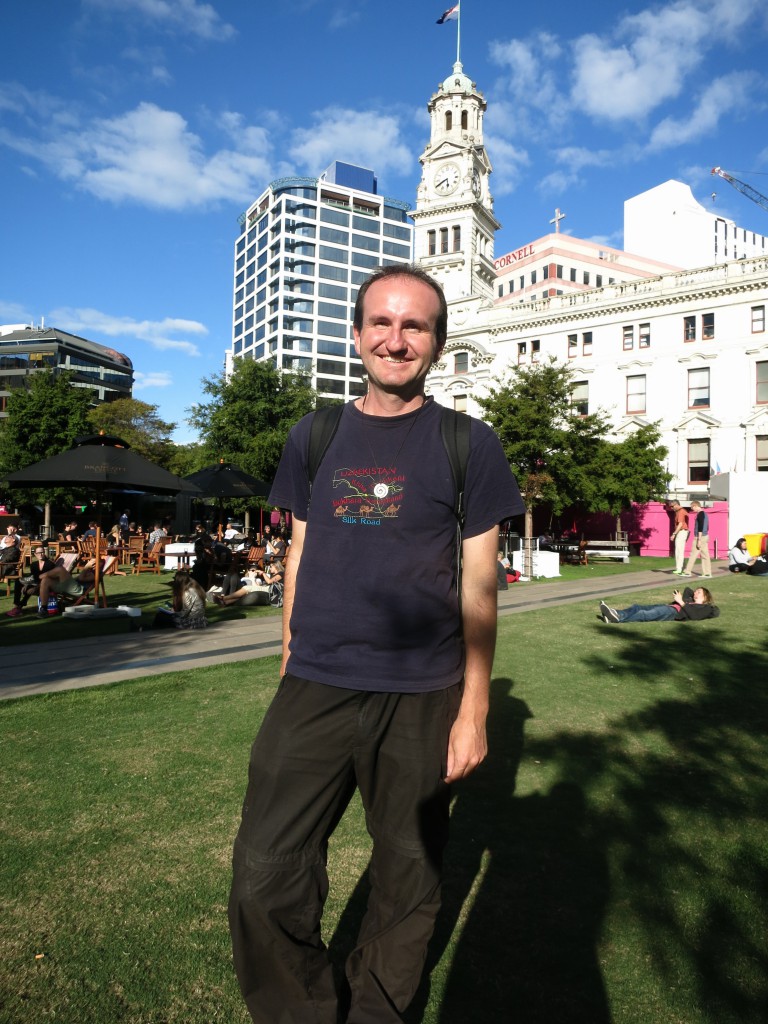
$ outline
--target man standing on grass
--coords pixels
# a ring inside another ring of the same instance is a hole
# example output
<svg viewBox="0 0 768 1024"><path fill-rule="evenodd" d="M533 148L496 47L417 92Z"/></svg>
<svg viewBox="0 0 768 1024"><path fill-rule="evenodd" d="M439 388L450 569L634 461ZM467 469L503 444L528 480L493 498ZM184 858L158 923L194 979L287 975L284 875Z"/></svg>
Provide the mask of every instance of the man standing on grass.
<svg viewBox="0 0 768 1024"><path fill-rule="evenodd" d="M441 432L441 408L425 396L425 378L447 341L447 307L441 287L417 267L393 266L378 271L360 287L354 314L354 343L368 377L367 395L344 406L337 430L311 484L308 473L311 415L300 421L290 434L268 501L293 513L293 532L285 578L282 680L252 748L248 789L233 857L234 875L229 910L235 965L244 999L255 1024L338 1024L339 1002L319 926L327 891L326 844L357 787L360 791L373 844L368 909L346 966L350 1003L346 1024L387 1024L398 1021L417 989L440 900L441 861L448 830L449 784L468 775L486 756L485 724L496 631L496 558L499 522L524 511L520 494L497 438L487 426L472 419L464 503L466 516L462 539L461 604L457 592L455 483Z"/></svg>
<svg viewBox="0 0 768 1024"><path fill-rule="evenodd" d="M685 555L685 545L689 534L688 523L688 511L682 507L679 501L675 500L671 502L671 508L675 516L673 532L670 539L674 542L675 569L674 573L678 575L683 575Z"/></svg>
<svg viewBox="0 0 768 1024"><path fill-rule="evenodd" d="M709 517L702 507L700 502L696 500L691 503L691 513L694 517L693 541L684 575L690 576L697 558L701 557L701 578L711 577L712 573L708 541Z"/></svg>

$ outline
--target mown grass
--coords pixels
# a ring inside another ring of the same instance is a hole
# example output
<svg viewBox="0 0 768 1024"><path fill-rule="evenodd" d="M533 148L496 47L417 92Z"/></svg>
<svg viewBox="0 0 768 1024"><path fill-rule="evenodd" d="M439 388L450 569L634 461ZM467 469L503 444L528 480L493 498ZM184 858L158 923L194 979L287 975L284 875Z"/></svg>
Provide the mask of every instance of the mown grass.
<svg viewBox="0 0 768 1024"><path fill-rule="evenodd" d="M723 617L700 624L663 623L610 626L598 621L594 602L518 614L501 620L492 694L491 755L479 772L456 789L444 908L429 956L430 973L409 1016L410 1024L473 1024L487 1021L558 1024L763 1024L768 1000L768 828L765 811L768 801L768 657L763 639L768 583L725 576L712 584ZM5 912L0 938L0 1022L20 1024L59 1019L69 1024L247 1022L231 971L225 912L230 852L244 786L249 744L274 690L278 661L269 658L74 692L4 702L0 707L1 894ZM342 963L359 923L369 845L360 808L354 801L331 844L331 892L324 927L334 958ZM640 601L667 600L667 581L659 590L636 595Z"/></svg>

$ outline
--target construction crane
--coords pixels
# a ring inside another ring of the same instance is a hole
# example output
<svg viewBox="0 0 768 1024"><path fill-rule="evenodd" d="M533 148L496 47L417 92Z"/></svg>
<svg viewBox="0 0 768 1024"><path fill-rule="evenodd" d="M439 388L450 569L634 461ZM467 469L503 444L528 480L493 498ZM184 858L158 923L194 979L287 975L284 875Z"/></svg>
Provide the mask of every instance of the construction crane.
<svg viewBox="0 0 768 1024"><path fill-rule="evenodd" d="M768 198L751 186L741 181L719 167L714 167L711 172L714 175L718 175L730 184L738 191L745 195L768 212Z"/></svg>

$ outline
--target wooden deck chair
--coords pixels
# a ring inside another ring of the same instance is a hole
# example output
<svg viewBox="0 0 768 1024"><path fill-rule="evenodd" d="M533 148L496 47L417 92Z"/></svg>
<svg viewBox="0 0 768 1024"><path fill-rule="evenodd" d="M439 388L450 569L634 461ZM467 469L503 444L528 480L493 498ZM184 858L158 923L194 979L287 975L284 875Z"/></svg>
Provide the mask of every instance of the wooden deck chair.
<svg viewBox="0 0 768 1024"><path fill-rule="evenodd" d="M266 546L253 546L248 549L247 556L247 564L246 568L256 568L263 569L263 557L266 550Z"/></svg>
<svg viewBox="0 0 768 1024"><path fill-rule="evenodd" d="M95 577L90 584L85 584L83 593L77 597L69 595L57 593L57 600L61 610L67 606L78 606L88 602L92 599L94 604L107 608L107 598L105 584L105 579L107 575L113 574L117 565L117 557L108 555L104 560L99 582L99 592L94 595Z"/></svg>
<svg viewBox="0 0 768 1024"><path fill-rule="evenodd" d="M162 539L155 542L150 549L141 551L136 561L133 566L133 574L138 574L142 572L152 572L159 575L161 569L160 558L163 556L166 539Z"/></svg>

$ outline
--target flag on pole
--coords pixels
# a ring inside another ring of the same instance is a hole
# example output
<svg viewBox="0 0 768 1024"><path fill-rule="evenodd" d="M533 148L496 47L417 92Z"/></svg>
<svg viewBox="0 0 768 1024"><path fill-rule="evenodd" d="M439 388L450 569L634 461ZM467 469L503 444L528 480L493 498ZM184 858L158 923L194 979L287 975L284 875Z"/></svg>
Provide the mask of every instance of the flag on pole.
<svg viewBox="0 0 768 1024"><path fill-rule="evenodd" d="M446 10L436 22L439 25L451 20L457 20L459 16L460 5L458 2L456 5Z"/></svg>

